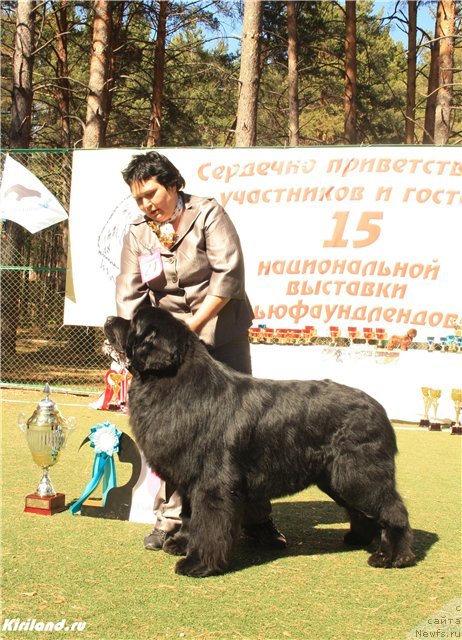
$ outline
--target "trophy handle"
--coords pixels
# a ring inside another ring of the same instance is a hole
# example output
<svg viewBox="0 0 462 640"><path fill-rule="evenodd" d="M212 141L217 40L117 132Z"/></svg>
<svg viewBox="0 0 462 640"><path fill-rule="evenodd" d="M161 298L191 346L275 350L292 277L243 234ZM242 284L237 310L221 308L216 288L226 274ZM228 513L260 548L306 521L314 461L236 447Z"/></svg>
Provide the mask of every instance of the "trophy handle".
<svg viewBox="0 0 462 640"><path fill-rule="evenodd" d="M18 426L24 434L27 428L27 419L25 414L24 413L20 413L18 417Z"/></svg>
<svg viewBox="0 0 462 640"><path fill-rule="evenodd" d="M71 416L65 420L63 426L62 425L64 438L63 437L62 448L66 448L68 439L72 432L76 429L76 425L77 421L74 416Z"/></svg>

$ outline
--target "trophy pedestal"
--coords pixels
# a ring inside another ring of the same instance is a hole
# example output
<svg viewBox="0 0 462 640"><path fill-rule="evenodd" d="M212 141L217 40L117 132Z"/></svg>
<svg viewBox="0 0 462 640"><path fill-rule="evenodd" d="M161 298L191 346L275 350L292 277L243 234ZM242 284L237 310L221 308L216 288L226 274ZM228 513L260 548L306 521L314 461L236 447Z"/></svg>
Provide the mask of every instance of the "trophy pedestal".
<svg viewBox="0 0 462 640"><path fill-rule="evenodd" d="M458 424L457 424L453 422L451 425L451 429L450 431L451 435L462 435L462 425Z"/></svg>
<svg viewBox="0 0 462 640"><path fill-rule="evenodd" d="M419 425L421 427L429 428L430 426L430 421L427 419L421 419Z"/></svg>
<svg viewBox="0 0 462 640"><path fill-rule="evenodd" d="M26 496L24 512L42 515L52 515L55 513L60 512L66 509L65 502L65 494L61 493L58 493L52 496L42 497L34 493Z"/></svg>
<svg viewBox="0 0 462 640"><path fill-rule="evenodd" d="M432 422L431 422L428 428L428 430L433 431L442 431L441 424L442 423Z"/></svg>

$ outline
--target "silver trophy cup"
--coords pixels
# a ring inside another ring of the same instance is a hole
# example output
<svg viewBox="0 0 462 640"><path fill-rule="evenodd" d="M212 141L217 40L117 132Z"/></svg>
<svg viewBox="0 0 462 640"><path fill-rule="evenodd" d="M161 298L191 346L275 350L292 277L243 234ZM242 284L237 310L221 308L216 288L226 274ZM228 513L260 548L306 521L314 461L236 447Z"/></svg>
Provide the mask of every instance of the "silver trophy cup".
<svg viewBox="0 0 462 640"><path fill-rule="evenodd" d="M65 508L65 495L54 490L48 474L49 468L57 463L70 433L75 427L75 418L64 419L56 404L50 397L50 388L47 382L44 389L45 398L39 402L32 416L26 420L25 414L20 414L18 421L20 428L23 432L35 463L42 468L42 476L35 493L26 496L26 502L25 511L45 515L50 515Z"/></svg>

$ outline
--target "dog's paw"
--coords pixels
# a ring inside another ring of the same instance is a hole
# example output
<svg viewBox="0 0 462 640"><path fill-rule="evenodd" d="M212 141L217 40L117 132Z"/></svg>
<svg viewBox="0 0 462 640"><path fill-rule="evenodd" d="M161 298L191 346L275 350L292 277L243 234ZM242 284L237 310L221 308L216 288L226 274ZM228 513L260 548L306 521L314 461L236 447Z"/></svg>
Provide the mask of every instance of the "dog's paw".
<svg viewBox="0 0 462 640"><path fill-rule="evenodd" d="M188 556L178 561L175 567L175 572L181 575L198 578L221 574L224 572L213 567L209 567L195 558Z"/></svg>
<svg viewBox="0 0 462 640"><path fill-rule="evenodd" d="M185 556L187 552L188 537L181 535L176 535L171 537L167 538L163 545L162 550L167 553L172 555L179 556Z"/></svg>
<svg viewBox="0 0 462 640"><path fill-rule="evenodd" d="M397 556L393 561L391 565L395 568L402 568L411 566L415 565L416 561L416 556L411 552L407 553L409 554Z"/></svg>
<svg viewBox="0 0 462 640"><path fill-rule="evenodd" d="M391 557L379 551L378 551L370 556L368 560L368 564L373 567L380 568L390 568L393 566Z"/></svg>

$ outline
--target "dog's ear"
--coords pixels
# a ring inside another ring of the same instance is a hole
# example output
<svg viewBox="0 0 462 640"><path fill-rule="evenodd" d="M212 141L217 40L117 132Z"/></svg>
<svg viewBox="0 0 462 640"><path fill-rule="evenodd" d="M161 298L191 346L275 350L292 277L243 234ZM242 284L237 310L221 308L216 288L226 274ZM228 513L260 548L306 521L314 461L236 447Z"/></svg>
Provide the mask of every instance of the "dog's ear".
<svg viewBox="0 0 462 640"><path fill-rule="evenodd" d="M128 337L127 348L127 354L130 360L132 369L140 372L151 371L172 375L177 371L183 361L187 346L187 330L185 326L172 318L172 323L156 322L149 322L153 319L147 314L137 316L132 322Z"/></svg>
<svg viewBox="0 0 462 640"><path fill-rule="evenodd" d="M126 351L128 335L130 325L130 321L124 318L115 316L109 316L106 321L103 328L106 339L115 350L120 353L125 353Z"/></svg>

